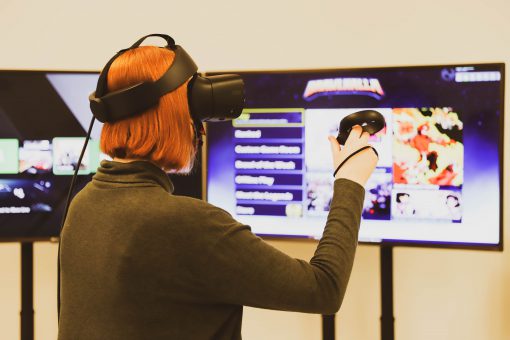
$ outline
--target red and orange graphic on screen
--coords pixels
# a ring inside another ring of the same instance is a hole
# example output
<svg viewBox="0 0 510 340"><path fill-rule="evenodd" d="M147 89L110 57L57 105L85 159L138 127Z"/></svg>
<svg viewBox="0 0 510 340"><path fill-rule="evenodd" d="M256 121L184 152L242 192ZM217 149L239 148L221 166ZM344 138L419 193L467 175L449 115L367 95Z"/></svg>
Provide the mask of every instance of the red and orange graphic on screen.
<svg viewBox="0 0 510 340"><path fill-rule="evenodd" d="M399 184L435 185L460 187L463 183L464 147L462 140L463 124L458 114L450 108L432 108L428 109L405 108L403 109L393 109L393 122L394 126L393 139L393 182Z"/></svg>

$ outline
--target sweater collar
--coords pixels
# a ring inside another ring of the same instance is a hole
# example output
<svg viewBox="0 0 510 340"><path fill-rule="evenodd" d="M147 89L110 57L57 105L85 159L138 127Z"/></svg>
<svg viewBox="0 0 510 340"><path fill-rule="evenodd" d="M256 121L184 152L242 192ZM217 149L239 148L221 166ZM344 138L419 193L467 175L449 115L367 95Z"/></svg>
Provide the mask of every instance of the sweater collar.
<svg viewBox="0 0 510 340"><path fill-rule="evenodd" d="M96 174L92 177L95 180L114 183L129 183L133 184L146 183L151 183L159 185L164 188L167 192L171 193L175 190L173 184L166 173L151 162L145 161L136 161L127 163L123 163L114 161L102 160Z"/></svg>

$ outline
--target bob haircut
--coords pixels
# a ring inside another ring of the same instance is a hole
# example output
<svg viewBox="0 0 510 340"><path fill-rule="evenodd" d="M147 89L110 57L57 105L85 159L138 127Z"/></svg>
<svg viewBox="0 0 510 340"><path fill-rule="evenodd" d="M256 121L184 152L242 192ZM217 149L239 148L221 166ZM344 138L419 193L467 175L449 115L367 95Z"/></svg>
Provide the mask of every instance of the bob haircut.
<svg viewBox="0 0 510 340"><path fill-rule="evenodd" d="M150 161L168 172L190 172L196 153L195 134L188 106L187 91L187 81L175 90L160 97L158 106L149 109L138 115L112 123L104 123L101 134L100 147L103 152L113 158L140 159ZM116 59L111 66L107 76L108 92L125 88L146 81L154 81L160 78L173 62L175 54L170 50L153 46L143 46L127 51Z"/></svg>

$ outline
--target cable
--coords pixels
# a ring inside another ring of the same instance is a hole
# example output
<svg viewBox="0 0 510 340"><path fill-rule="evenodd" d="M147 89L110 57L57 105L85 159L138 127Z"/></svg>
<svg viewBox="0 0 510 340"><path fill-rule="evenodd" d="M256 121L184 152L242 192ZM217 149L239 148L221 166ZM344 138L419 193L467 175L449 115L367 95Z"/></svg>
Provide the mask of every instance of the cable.
<svg viewBox="0 0 510 340"><path fill-rule="evenodd" d="M57 271L57 300L58 322L60 319L60 309L61 305L60 292L61 288L60 271L60 255L61 235L67 215L70 204L71 198L76 181L79 169L89 141L93 126L95 121L95 117L93 116L91 121L79 159L76 167L74 173L70 186L68 193L65 207L63 216L59 230L59 243L58 248Z"/></svg>

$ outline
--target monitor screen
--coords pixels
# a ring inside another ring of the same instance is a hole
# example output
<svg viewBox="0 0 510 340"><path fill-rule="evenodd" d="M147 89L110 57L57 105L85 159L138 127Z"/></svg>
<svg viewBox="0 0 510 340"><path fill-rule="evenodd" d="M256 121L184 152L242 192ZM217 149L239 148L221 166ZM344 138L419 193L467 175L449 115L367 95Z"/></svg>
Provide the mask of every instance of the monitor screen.
<svg viewBox="0 0 510 340"><path fill-rule="evenodd" d="M207 134L207 201L227 210L238 220L251 226L254 233L265 236L319 238L322 234L331 201L334 178L328 135L337 135L339 123L343 117L362 109L375 109L385 116L386 128L371 137L370 142L380 154L377 167L367 184L359 238L361 242L415 245L429 245L501 249L501 204L504 64L456 65L328 70L252 72L237 72L245 81L246 107L239 118L230 122L209 124Z"/></svg>
<svg viewBox="0 0 510 340"><path fill-rule="evenodd" d="M69 187L85 138L92 117L89 106L88 96L97 86L98 72L4 71L0 71L0 241L44 240L58 236L59 229ZM78 192L91 178L96 171L101 160L110 158L99 151L99 140L102 124L96 120L80 169L74 193ZM175 188L174 193L196 197L201 195L200 172L194 172L189 176L171 175Z"/></svg>
<svg viewBox="0 0 510 340"><path fill-rule="evenodd" d="M58 230L71 178L77 163L91 118L87 96L96 88L98 74L94 72L72 73L68 72L18 71L0 71L0 240L44 239L58 235ZM88 182L98 166L101 159L107 157L99 152L98 138L100 133L101 125L96 122L90 142L79 170L77 191Z"/></svg>

